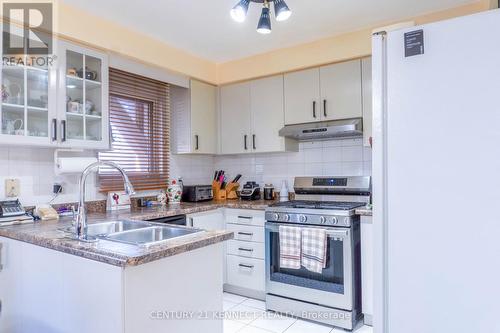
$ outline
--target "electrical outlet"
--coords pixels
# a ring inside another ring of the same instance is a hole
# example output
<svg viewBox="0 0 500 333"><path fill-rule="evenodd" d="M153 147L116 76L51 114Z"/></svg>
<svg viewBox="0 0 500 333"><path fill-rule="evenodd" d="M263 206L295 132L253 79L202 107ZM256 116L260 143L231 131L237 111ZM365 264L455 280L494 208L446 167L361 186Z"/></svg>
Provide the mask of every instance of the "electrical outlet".
<svg viewBox="0 0 500 333"><path fill-rule="evenodd" d="M7 197L18 197L20 193L20 183L19 179L6 179L5 182L5 193Z"/></svg>

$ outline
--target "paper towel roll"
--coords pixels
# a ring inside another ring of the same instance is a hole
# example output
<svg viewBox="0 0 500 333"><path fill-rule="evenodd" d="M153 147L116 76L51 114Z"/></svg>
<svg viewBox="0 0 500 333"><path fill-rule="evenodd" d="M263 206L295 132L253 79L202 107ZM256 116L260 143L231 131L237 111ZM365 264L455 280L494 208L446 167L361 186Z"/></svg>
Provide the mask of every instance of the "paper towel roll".
<svg viewBox="0 0 500 333"><path fill-rule="evenodd" d="M97 158L87 157L67 157L63 158L58 158L55 168L56 170L56 174L77 173L81 173L89 165L93 163L97 162Z"/></svg>

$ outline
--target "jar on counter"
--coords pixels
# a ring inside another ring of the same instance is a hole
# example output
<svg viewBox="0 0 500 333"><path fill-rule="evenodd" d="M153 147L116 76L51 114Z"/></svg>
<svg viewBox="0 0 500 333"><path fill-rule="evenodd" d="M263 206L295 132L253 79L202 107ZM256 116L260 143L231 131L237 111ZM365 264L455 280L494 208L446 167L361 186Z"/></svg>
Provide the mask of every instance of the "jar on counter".
<svg viewBox="0 0 500 333"><path fill-rule="evenodd" d="M274 200L274 188L273 184L265 184L264 189L264 200Z"/></svg>

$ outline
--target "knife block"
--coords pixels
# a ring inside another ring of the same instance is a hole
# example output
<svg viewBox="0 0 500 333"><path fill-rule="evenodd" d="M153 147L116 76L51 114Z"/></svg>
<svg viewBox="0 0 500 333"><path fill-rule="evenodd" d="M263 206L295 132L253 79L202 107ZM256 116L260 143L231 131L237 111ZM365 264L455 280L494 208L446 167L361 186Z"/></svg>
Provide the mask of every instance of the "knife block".
<svg viewBox="0 0 500 333"><path fill-rule="evenodd" d="M221 185L219 182L215 181L214 180L212 184L213 196L214 200L221 201L227 200L226 199L226 197L227 193L225 189L221 189Z"/></svg>
<svg viewBox="0 0 500 333"><path fill-rule="evenodd" d="M239 183L230 183L226 185L226 190L225 188L226 194L226 196L228 200L234 200L239 198L237 192L237 191L239 187Z"/></svg>

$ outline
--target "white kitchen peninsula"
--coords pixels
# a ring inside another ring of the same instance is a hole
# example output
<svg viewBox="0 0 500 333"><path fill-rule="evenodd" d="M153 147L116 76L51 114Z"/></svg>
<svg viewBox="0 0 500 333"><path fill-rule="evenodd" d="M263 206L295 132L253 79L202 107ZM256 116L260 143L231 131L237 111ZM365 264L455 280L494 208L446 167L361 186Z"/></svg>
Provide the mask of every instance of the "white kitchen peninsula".
<svg viewBox="0 0 500 333"><path fill-rule="evenodd" d="M86 333L187 332L205 332L222 333L222 319L216 315L222 311L223 261L223 241L232 237L232 233L223 231L206 231L190 237L147 248L101 240L94 244L82 243L64 238L64 233L58 230L65 225L57 222L43 222L34 225L16 226L0 228L1 259L0 284L1 311L0 316L0 332L23 332L52 333L57 332Z"/></svg>

